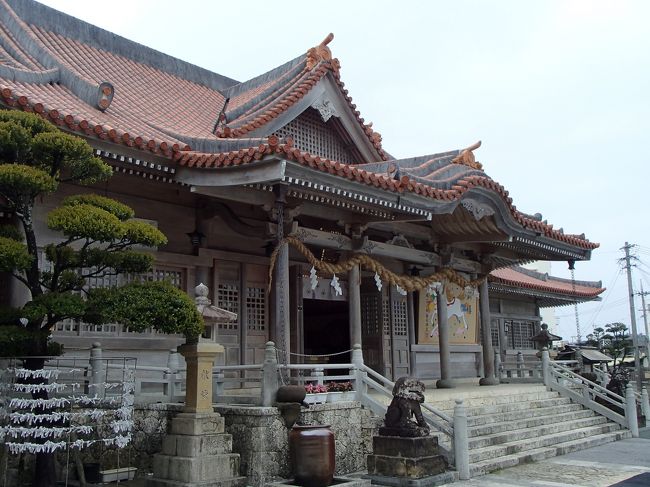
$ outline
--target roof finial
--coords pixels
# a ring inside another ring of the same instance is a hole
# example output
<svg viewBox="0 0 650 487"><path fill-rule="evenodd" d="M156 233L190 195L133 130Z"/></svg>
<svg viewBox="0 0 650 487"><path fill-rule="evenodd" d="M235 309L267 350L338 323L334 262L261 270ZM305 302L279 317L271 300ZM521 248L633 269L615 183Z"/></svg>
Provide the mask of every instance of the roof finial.
<svg viewBox="0 0 650 487"><path fill-rule="evenodd" d="M464 149L453 159L452 158L452 163L467 165L468 166L475 169L481 170L482 166L479 162L475 160L475 157L472 151L480 147L482 142L480 140L472 145Z"/></svg>
<svg viewBox="0 0 650 487"><path fill-rule="evenodd" d="M308 70L312 69L322 61L327 62L332 61L332 53L327 45L332 41L334 37L333 33L331 33L317 46L309 49L307 53L307 59L306 66Z"/></svg>
<svg viewBox="0 0 650 487"><path fill-rule="evenodd" d="M326 46L334 39L334 35L333 33L329 33L326 37L321 43L320 46Z"/></svg>

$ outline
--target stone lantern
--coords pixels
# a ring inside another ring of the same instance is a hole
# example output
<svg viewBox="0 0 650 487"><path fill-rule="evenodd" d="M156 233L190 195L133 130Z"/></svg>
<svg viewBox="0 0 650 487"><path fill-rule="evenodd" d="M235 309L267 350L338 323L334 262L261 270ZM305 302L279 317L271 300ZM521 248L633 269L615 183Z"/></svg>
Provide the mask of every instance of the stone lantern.
<svg viewBox="0 0 650 487"><path fill-rule="evenodd" d="M160 487L179 486L190 487L228 485L235 487L244 485L246 479L239 475L240 456L231 452L232 437L224 432L224 418L214 412L212 404L212 369L218 353L223 353L224 347L218 343L203 341L198 339L187 342L178 348L186 361L186 395L184 410L172 419L170 431L163 439L162 452L154 455L153 462L153 477L147 478L146 487ZM236 321L238 315L212 305L209 299L207 286L201 284L195 288L197 309L208 323Z"/></svg>
<svg viewBox="0 0 650 487"><path fill-rule="evenodd" d="M544 348L548 349L550 354L551 346L552 342L562 340L562 337L553 334L548 331L548 325L542 322L540 331L534 336L530 338L536 345L538 352L536 355L541 358L542 351Z"/></svg>
<svg viewBox="0 0 650 487"><path fill-rule="evenodd" d="M188 342L178 348L179 353L185 358L187 366L186 381L186 396L184 412L193 413L212 413L212 369L218 353L223 353L224 349L221 344L199 341L192 343ZM198 310L208 324L230 322L237 320L237 314L212 305L208 297L209 290L207 286L202 283L195 287L195 302Z"/></svg>

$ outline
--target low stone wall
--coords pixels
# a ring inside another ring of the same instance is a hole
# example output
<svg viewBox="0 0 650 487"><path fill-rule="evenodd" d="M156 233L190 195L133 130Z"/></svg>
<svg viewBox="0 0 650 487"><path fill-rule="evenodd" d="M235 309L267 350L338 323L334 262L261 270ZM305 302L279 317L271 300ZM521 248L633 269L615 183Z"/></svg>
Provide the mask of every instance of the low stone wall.
<svg viewBox="0 0 650 487"><path fill-rule="evenodd" d="M262 487L266 482L292 477L289 454L288 436L289 432L278 409L274 407L232 406L215 406L215 411L224 416L226 432L233 436L233 452L241 455L240 474L248 477L247 486ZM298 422L305 424L329 424L334 433L336 448L336 475L366 470L366 456L372 452L372 435L376 434L382 420L356 402L338 402L312 405L301 409ZM152 456L162 450L162 439L169 429L172 417L183 409L181 404L148 404L135 407L134 418L133 440L129 446L119 451L111 448L92 447L79 452L79 462L84 463L99 463L102 469L130 466L138 468L137 476L143 476L152 471ZM4 460L0 472L2 479L8 466L8 486L29 483L28 474L31 470L32 456L8 455L7 460L1 458L7 454L4 448L0 448L0 459ZM72 478L76 477L75 459L62 453L57 456L57 476L63 480L67 468ZM20 470L26 470L23 475L18 475Z"/></svg>
<svg viewBox="0 0 650 487"><path fill-rule="evenodd" d="M248 485L259 487L270 481L292 477L289 455L288 434L284 419L277 408L271 407L218 406L214 409L225 417L226 431L233 436L233 451L241 455L240 473L248 477ZM366 455L372 452L372 437L377 431L381 420L355 402L315 404L307 408L302 408L297 422L307 424L329 424L334 433L336 448L336 474L340 475L366 469Z"/></svg>

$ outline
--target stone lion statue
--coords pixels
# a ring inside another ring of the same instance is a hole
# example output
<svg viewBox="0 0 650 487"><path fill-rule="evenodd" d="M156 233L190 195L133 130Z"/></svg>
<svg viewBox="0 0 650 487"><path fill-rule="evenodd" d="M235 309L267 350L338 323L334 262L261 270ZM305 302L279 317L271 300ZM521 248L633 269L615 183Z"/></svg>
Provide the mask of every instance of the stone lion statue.
<svg viewBox="0 0 650 487"><path fill-rule="evenodd" d="M392 436L413 437L428 436L430 432L422 414L420 404L424 402L424 393L425 387L423 383L417 379L406 377L401 377L396 382L393 388L393 398L385 416L384 423L384 427L380 428L379 434L383 436ZM415 417L415 422L410 418Z"/></svg>

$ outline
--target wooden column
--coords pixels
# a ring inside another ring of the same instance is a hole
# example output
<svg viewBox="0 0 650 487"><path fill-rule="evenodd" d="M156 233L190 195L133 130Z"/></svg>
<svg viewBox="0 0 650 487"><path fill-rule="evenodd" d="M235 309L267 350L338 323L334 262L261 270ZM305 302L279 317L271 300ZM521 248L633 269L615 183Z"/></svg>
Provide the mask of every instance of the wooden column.
<svg viewBox="0 0 650 487"><path fill-rule="evenodd" d="M355 265L350 270L348 274L348 293L349 315L350 347L352 347L357 344L362 346L361 312L361 307L360 286L361 282L359 265Z"/></svg>
<svg viewBox="0 0 650 487"><path fill-rule="evenodd" d="M508 339L505 327L506 320L503 318L499 318L498 321L499 345L500 349L500 354L502 363L505 363L506 358L507 354L508 343Z"/></svg>
<svg viewBox="0 0 650 487"><path fill-rule="evenodd" d="M440 361L440 370L441 378L436 383L436 388L454 388L456 384L451 380L450 359L449 332L447 306L447 299L443 288L436 293L438 313L439 355Z"/></svg>
<svg viewBox="0 0 650 487"><path fill-rule="evenodd" d="M415 317L414 292L409 292L407 296L407 321L409 345L409 375L412 377L417 377L417 371L416 354L413 350L413 346L416 342Z"/></svg>
<svg viewBox="0 0 650 487"><path fill-rule="evenodd" d="M277 245L280 245L275 264L272 289L274 306L273 309L273 338L277 348L281 350L279 356L282 363L289 363L290 341L290 333L289 266L289 249L287 243L281 243L284 237L284 216L286 187L282 186L276 186L276 201L277 237Z"/></svg>
<svg viewBox="0 0 650 487"><path fill-rule="evenodd" d="M499 383L494 374L494 354L491 337L491 322L489 302L488 284L487 278L480 284L480 309L481 327L482 349L483 353L484 377L479 382L480 385L496 385Z"/></svg>

